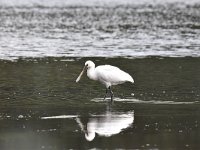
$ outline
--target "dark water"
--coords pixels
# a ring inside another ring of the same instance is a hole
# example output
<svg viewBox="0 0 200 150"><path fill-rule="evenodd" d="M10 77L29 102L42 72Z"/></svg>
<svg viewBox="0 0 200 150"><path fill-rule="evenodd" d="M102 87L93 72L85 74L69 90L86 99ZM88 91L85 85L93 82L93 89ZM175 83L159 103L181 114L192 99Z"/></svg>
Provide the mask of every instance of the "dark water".
<svg viewBox="0 0 200 150"><path fill-rule="evenodd" d="M199 68L200 62L200 58L168 58L154 57L139 59L111 58L96 58L91 58L97 65L104 64L110 64L115 65L130 73L134 77L135 81L134 85L127 83L113 87L115 98L113 104L109 103L109 99L103 100L105 90L104 86L97 82L89 80L86 76L77 84L75 81L82 68L86 58L67 58L20 59L16 62L4 61L0 61L0 145L0 149L9 150L13 149L17 150L56 149L83 149L100 148L117 149L115 148L128 149L200 149L200 130L199 125L200 119L200 109L199 105L200 93L200 72Z"/></svg>

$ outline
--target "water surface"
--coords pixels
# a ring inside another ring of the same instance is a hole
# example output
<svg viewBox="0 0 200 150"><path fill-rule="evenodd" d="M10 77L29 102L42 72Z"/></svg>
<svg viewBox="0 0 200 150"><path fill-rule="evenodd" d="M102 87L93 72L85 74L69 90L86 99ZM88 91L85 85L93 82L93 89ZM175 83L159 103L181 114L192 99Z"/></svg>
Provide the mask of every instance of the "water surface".
<svg viewBox="0 0 200 150"><path fill-rule="evenodd" d="M142 59L108 58L97 58L91 58L97 65L102 64L110 64L115 65L130 73L135 78L135 84L127 83L113 87L115 98L111 105L109 97L103 102L105 87L97 82L89 80L85 75L78 85L75 81L82 68L84 63L88 58L54 58L32 59L21 59L15 62L5 61L0 61L0 67L1 71L0 76L1 81L0 94L0 147L5 150L16 149L22 150L29 149L83 149L98 148L102 149L107 148L112 149L116 148L139 149L199 149L199 122L200 115L199 98L200 94L199 79L200 72L199 67L200 58L160 58L154 57Z"/></svg>
<svg viewBox="0 0 200 150"><path fill-rule="evenodd" d="M200 45L200 4L198 0L195 0L187 2L183 0L157 1L149 1L143 0L139 3L128 0L124 1L110 0L109 1L87 0L83 2L79 1L70 1L55 0L50 2L37 0L36 1L30 0L25 1L23 0L17 1L12 0L6 1L3 0L0 4L0 59L13 60L20 58L33 57L95 57L126 57L135 58L151 56L176 57L187 57L185 56L199 57L200 53L199 49Z"/></svg>

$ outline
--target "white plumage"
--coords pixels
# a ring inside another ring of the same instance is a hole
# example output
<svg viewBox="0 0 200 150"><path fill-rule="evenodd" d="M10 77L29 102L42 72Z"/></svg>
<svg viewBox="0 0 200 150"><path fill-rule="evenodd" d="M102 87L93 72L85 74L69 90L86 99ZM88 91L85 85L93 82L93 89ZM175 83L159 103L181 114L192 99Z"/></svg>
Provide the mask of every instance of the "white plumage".
<svg viewBox="0 0 200 150"><path fill-rule="evenodd" d="M86 61L85 65L82 71L76 80L76 82L78 82L86 69L87 71L87 75L90 79L95 80L97 80L106 86L106 94L104 98L105 100L108 90L110 91L111 99L112 101L113 99L113 92L111 90L111 86L114 85L121 84L125 82L129 82L134 83L134 81L132 77L127 73L121 70L117 67L109 65L103 65L97 66L95 69L95 65L92 61L88 60L90 61Z"/></svg>
<svg viewBox="0 0 200 150"><path fill-rule="evenodd" d="M134 82L132 77L127 73L114 66L108 65L101 65L103 66L99 66L95 68L96 75L98 76L98 80L104 84L105 84L107 88L112 85L123 84L121 83L128 82L132 82L132 83Z"/></svg>

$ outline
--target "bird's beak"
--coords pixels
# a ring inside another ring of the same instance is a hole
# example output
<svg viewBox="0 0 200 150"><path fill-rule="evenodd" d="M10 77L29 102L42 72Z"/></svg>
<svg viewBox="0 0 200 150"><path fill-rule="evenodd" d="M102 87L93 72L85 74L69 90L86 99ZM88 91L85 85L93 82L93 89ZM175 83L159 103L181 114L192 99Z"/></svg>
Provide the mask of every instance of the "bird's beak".
<svg viewBox="0 0 200 150"><path fill-rule="evenodd" d="M82 78L81 77L85 71L87 67L85 65L84 67L80 74L76 80L76 82L80 82L78 81Z"/></svg>

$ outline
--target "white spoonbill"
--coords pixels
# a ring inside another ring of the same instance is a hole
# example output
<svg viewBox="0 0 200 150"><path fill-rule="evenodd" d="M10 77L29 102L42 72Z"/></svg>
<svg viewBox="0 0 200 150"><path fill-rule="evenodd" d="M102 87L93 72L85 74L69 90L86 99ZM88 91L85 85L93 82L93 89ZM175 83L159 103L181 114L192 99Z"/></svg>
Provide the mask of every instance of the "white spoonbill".
<svg viewBox="0 0 200 150"><path fill-rule="evenodd" d="M104 97L104 99L106 98L108 91L110 92L111 100L112 102L113 98L113 93L111 89L111 86L114 85L121 84L125 82L129 82L134 83L134 81L132 77L127 73L121 70L117 67L109 65L103 65L97 66L95 69L95 64L91 61L89 60L85 62L85 65L82 71L76 80L76 82L80 82L79 81L85 70L86 71L87 69L87 75L90 79L95 80L97 80L106 86L106 93Z"/></svg>

